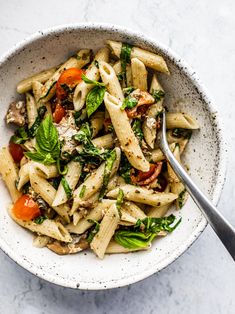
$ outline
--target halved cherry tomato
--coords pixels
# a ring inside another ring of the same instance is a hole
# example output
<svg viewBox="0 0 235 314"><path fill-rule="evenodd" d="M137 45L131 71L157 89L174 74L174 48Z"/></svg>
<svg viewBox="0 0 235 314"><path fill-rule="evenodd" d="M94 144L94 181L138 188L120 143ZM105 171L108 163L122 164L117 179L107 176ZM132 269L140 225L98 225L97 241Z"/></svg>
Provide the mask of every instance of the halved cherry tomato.
<svg viewBox="0 0 235 314"><path fill-rule="evenodd" d="M16 218L19 219L27 221L32 220L37 217L41 215L41 212L38 205L30 196L26 195L22 195L15 203L12 209L12 211Z"/></svg>
<svg viewBox="0 0 235 314"><path fill-rule="evenodd" d="M22 158L24 155L24 151L20 144L15 144L17 143L10 142L9 145L9 151L13 158L15 162L20 162Z"/></svg>
<svg viewBox="0 0 235 314"><path fill-rule="evenodd" d="M68 90L74 88L82 79L82 75L84 72L83 70L75 68L72 68L65 70L60 76L56 84L56 92L57 98L61 100L62 99L66 98L67 94L68 94Z"/></svg>
<svg viewBox="0 0 235 314"><path fill-rule="evenodd" d="M64 107L59 104L56 104L56 107L54 112L53 113L53 118L55 123L59 123L62 119L65 116L66 112L64 108Z"/></svg>
<svg viewBox="0 0 235 314"><path fill-rule="evenodd" d="M131 174L131 179L133 183L140 185L147 185L154 181L157 178L161 171L162 167L162 162L159 162L155 164L150 164L150 170L146 172L138 171L137 175Z"/></svg>

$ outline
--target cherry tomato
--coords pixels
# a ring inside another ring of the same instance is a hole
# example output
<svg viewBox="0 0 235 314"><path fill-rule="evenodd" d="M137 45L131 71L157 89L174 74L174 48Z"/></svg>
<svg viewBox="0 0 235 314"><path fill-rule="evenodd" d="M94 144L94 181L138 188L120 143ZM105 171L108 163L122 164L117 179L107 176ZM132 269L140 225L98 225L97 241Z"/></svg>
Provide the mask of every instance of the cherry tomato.
<svg viewBox="0 0 235 314"><path fill-rule="evenodd" d="M24 155L24 151L20 144L15 144L17 143L10 142L9 145L9 151L13 158L15 162L20 162L22 158Z"/></svg>
<svg viewBox="0 0 235 314"><path fill-rule="evenodd" d="M59 123L62 119L65 116L66 112L64 108L64 107L59 104L56 104L56 106L55 110L53 114L53 118L55 123Z"/></svg>
<svg viewBox="0 0 235 314"><path fill-rule="evenodd" d="M150 170L146 172L138 171L137 175L132 174L131 177L132 182L139 185L147 185L154 181L157 178L161 171L162 167L162 162L159 162L155 164L150 164Z"/></svg>
<svg viewBox="0 0 235 314"><path fill-rule="evenodd" d="M56 92L57 98L61 100L65 98L66 98L67 95L69 90L70 89L74 88L82 79L82 75L84 72L83 70L75 68L72 68L65 70L60 76L56 84Z"/></svg>
<svg viewBox="0 0 235 314"><path fill-rule="evenodd" d="M26 195L22 195L15 203L13 207L12 211L16 218L19 219L27 221L32 220L37 217L41 215L41 213L38 205L30 196Z"/></svg>

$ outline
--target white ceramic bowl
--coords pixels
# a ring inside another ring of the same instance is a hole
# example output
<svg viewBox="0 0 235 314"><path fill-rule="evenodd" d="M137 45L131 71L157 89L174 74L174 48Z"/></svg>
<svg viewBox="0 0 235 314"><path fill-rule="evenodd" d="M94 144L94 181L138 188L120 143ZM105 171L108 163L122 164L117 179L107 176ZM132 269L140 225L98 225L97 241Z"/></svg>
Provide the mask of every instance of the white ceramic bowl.
<svg viewBox="0 0 235 314"><path fill-rule="evenodd" d="M134 33L125 29L106 25L84 24L80 25L64 26L37 33L16 46L0 60L0 102L1 106L0 129L1 134L0 145L7 144L11 131L5 126L4 117L9 103L17 97L16 90L16 83L22 79L37 72L60 63L81 48L89 48L96 49L104 45L107 39L126 41L138 46L160 54L165 58L172 76L159 75L167 96L166 103L170 110L182 110L196 117L201 127L200 131L195 131L185 153L185 161L190 167L191 176L211 198L214 204L218 202L225 176L225 161L224 154L225 150L217 117L210 102L206 96L194 73L186 67L184 62L167 48L165 48L156 41L151 40L140 34ZM182 222L177 230L172 234L154 242L152 250L143 252L106 256L104 260L98 260L93 253L87 252L69 256L59 256L46 249L37 249L32 246L32 234L17 225L8 217L6 209L10 201L9 194L1 181L0 186L1 195L0 202L0 248L17 263L32 273L44 279L56 284L67 287L92 290L119 287L139 281L155 273L170 264L188 248L197 238L206 226L206 221L190 198L181 211L175 214L183 217Z"/></svg>

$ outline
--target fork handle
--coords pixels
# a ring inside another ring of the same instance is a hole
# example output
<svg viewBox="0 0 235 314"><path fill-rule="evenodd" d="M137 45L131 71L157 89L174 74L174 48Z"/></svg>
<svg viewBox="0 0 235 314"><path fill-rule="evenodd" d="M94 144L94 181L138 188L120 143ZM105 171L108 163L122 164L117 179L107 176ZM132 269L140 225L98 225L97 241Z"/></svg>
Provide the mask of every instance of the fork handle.
<svg viewBox="0 0 235 314"><path fill-rule="evenodd" d="M167 160L177 175L185 185L186 189L189 193L212 227L217 235L220 239L234 260L235 260L235 229L223 216L206 196L202 192L192 180L184 169L176 159L172 153L168 145L166 138L166 132L162 132L162 140L160 144L160 147ZM165 129L163 125L163 130Z"/></svg>

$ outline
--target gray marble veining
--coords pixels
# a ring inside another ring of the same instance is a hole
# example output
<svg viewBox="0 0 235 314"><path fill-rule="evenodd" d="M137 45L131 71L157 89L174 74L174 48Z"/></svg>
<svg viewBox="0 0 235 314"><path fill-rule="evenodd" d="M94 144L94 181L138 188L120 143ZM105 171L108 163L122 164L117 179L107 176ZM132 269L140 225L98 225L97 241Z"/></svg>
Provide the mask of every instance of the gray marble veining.
<svg viewBox="0 0 235 314"><path fill-rule="evenodd" d="M13 45L35 31L54 25L77 22L104 22L121 25L140 31L170 47L186 60L196 71L213 99L218 111L224 122L229 152L229 159L226 184L218 207L231 221L235 226L235 183L234 179L235 163L235 140L234 129L235 109L234 105L235 93L234 85L235 79L235 45L233 39L235 35L235 5L232 0L218 1L207 1L199 0L195 2L182 0L128 0L89 0L71 0L67 2L61 0L21 1L0 1L0 53L3 53ZM235 279L234 263L217 239L209 226L195 244L182 256L165 270L143 281L128 287L107 291L91 292L75 291L55 286L37 278L20 268L0 251L0 313L7 314L78 313L158 313L162 314L173 313L212 314L227 313L235 313L234 285Z"/></svg>

